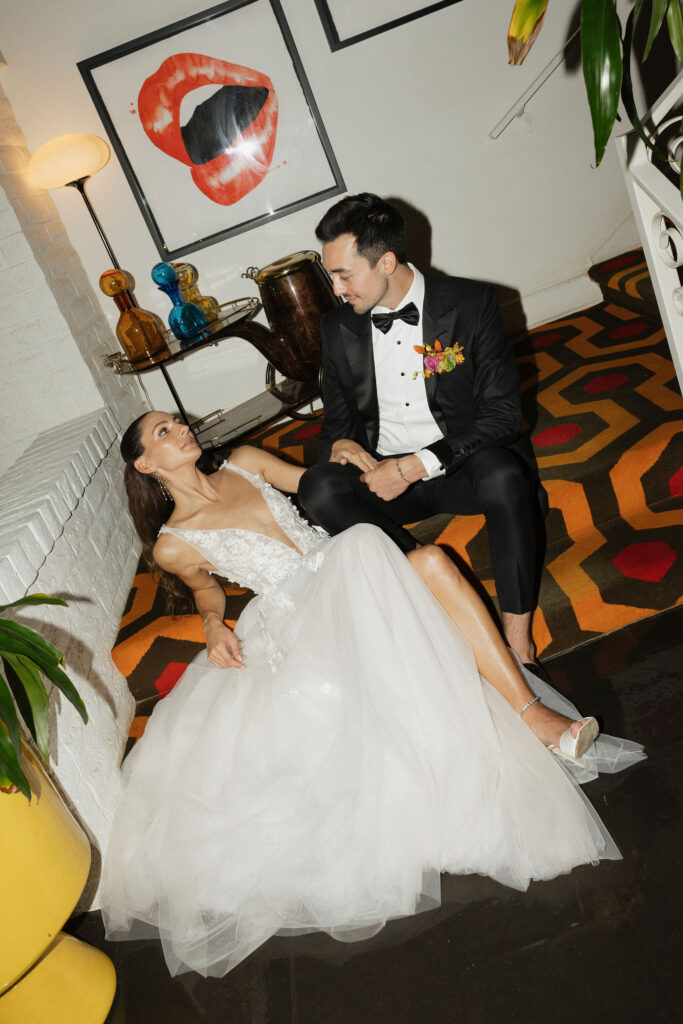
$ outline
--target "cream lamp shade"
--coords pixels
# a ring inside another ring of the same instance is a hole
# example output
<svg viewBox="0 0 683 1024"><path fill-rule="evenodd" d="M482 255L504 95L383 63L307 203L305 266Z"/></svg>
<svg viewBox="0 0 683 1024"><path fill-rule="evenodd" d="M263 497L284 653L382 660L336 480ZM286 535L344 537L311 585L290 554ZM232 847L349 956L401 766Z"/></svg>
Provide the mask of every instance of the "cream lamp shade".
<svg viewBox="0 0 683 1024"><path fill-rule="evenodd" d="M27 172L30 183L35 186L47 189L58 188L92 176L103 168L109 161L110 151L106 142L97 136L83 133L70 133L56 137L42 145L31 157Z"/></svg>

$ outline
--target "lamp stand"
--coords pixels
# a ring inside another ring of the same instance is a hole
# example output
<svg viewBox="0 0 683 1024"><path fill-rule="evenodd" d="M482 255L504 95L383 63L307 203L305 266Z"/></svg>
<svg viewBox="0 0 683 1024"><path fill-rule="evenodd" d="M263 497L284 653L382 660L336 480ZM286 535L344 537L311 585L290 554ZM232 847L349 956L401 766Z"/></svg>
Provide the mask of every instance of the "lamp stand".
<svg viewBox="0 0 683 1024"><path fill-rule="evenodd" d="M67 187L74 187L81 195L95 225L113 266L117 270L121 269L99 220L87 196L85 189L85 183L89 180L90 176L86 176L81 178L67 183Z"/></svg>

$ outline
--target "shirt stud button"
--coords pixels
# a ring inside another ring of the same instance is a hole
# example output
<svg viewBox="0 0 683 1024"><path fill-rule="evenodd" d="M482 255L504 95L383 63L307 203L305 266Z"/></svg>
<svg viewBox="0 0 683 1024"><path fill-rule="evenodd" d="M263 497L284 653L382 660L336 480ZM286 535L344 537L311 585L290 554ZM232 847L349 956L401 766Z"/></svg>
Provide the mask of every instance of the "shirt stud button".
<svg viewBox="0 0 683 1024"><path fill-rule="evenodd" d="M406 402L405 405L408 406L411 404L408 402Z"/></svg>

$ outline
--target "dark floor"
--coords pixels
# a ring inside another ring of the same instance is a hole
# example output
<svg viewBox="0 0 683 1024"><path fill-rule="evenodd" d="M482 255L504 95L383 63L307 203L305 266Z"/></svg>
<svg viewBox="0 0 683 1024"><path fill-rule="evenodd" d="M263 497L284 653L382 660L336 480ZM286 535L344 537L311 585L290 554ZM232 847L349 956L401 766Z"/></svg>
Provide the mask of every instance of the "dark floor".
<svg viewBox="0 0 683 1024"><path fill-rule="evenodd" d="M624 860L580 868L551 882L533 884L525 895L478 877L444 877L441 909L389 924L377 938L354 945L341 944L321 935L272 940L223 980L206 980L194 974L170 979L157 942L106 943L99 914L90 913L72 921L68 930L105 949L116 964L119 992L106 1024L366 1024L576 1024L666 1023L683 1020L679 916L678 865L683 834L680 821L682 704L683 606L601 638L547 662L554 684L585 710L598 715L605 731L644 742L650 759L617 776L602 778L584 788L621 849ZM466 909L459 909L459 895L467 897Z"/></svg>

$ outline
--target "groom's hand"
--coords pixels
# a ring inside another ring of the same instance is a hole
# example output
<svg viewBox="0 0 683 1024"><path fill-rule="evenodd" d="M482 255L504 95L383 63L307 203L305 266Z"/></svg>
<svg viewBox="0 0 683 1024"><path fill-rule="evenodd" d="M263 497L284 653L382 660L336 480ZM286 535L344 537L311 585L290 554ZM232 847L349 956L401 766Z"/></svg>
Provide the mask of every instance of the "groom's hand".
<svg viewBox="0 0 683 1024"><path fill-rule="evenodd" d="M332 446L330 457L329 461L345 465L349 463L355 466L363 472L372 470L378 465L377 461L355 441L348 439L338 439Z"/></svg>
<svg viewBox="0 0 683 1024"><path fill-rule="evenodd" d="M421 460L415 455L410 455L395 459L386 459L382 461L373 469L362 474L361 479L368 486L370 490L383 500L390 501L405 492L410 485L426 475L426 470Z"/></svg>

